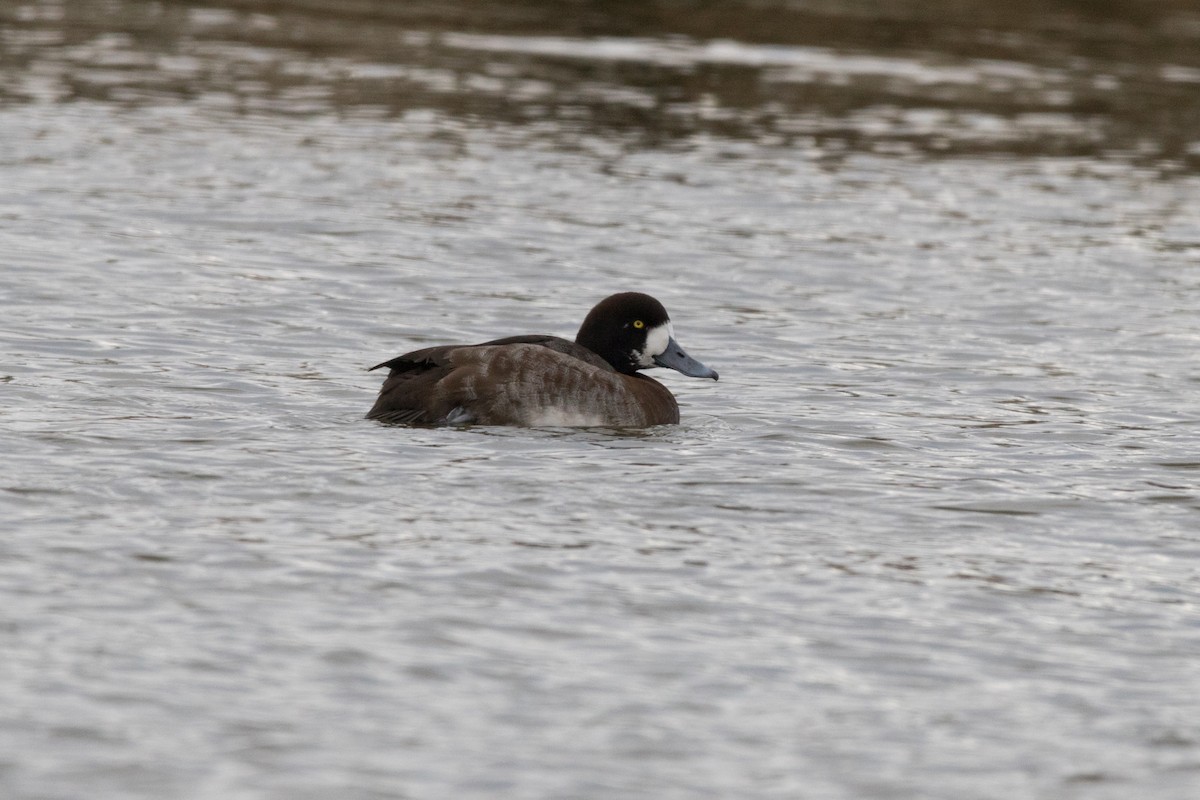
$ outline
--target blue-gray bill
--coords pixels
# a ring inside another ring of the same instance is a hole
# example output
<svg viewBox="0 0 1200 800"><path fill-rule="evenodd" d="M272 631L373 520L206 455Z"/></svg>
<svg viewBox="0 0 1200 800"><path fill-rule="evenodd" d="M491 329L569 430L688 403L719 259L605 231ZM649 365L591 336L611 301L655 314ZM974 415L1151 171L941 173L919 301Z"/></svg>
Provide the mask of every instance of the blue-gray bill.
<svg viewBox="0 0 1200 800"><path fill-rule="evenodd" d="M689 377L708 378L718 381L718 373L690 356L686 353L673 337L669 339L667 349L662 353L654 357L655 363L659 366L676 370Z"/></svg>

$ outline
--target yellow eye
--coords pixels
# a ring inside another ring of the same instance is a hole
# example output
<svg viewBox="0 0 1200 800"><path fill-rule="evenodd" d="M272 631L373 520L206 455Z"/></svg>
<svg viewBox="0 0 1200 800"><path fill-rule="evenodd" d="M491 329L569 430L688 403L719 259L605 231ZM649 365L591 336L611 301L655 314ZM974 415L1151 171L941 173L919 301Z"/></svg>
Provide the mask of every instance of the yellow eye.
<svg viewBox="0 0 1200 800"><path fill-rule="evenodd" d="M635 320L632 325L637 329L641 329L645 327L645 323L641 320Z"/></svg>

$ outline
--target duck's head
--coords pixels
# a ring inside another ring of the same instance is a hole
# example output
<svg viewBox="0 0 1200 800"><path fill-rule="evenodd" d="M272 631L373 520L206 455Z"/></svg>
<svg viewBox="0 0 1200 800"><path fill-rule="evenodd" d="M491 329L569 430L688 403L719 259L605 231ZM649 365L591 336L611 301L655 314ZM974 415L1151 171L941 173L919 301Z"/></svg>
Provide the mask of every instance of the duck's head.
<svg viewBox="0 0 1200 800"><path fill-rule="evenodd" d="M657 299L642 293L628 292L613 295L598 303L587 315L576 337L576 342L601 356L619 372L632 375L639 370L657 366L670 368L692 377L718 379L718 373L688 355L675 340L671 321L663 305Z"/></svg>

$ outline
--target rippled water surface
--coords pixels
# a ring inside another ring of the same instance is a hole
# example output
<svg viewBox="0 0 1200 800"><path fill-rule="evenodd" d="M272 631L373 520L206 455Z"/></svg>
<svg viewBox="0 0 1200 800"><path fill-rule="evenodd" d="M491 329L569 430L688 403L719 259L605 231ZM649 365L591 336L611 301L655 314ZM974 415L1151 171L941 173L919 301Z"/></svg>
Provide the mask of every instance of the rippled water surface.
<svg viewBox="0 0 1200 800"><path fill-rule="evenodd" d="M1190 2L1043 5L846 3L327 3L13 3L0 11L0 797L47 798L1195 798L1200 789L1200 15ZM618 290L650 291L670 308L681 344L722 374L719 384L660 375L681 400L683 424L644 431L384 428L363 419L382 377L363 368L423 345L538 331L571 336L593 302Z"/></svg>

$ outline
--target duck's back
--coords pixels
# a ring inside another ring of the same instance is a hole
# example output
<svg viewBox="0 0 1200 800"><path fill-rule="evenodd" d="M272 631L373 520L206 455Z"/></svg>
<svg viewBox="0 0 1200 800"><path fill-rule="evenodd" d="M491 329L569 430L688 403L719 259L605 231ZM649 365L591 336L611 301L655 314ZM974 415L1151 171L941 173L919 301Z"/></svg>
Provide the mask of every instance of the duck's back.
<svg viewBox="0 0 1200 800"><path fill-rule="evenodd" d="M644 376L621 374L591 350L559 337L536 335L511 337L475 345L447 345L414 351L377 365L391 370L368 417L382 422L408 424L472 423L490 425L562 426L644 426L679 422L678 405L666 387Z"/></svg>

